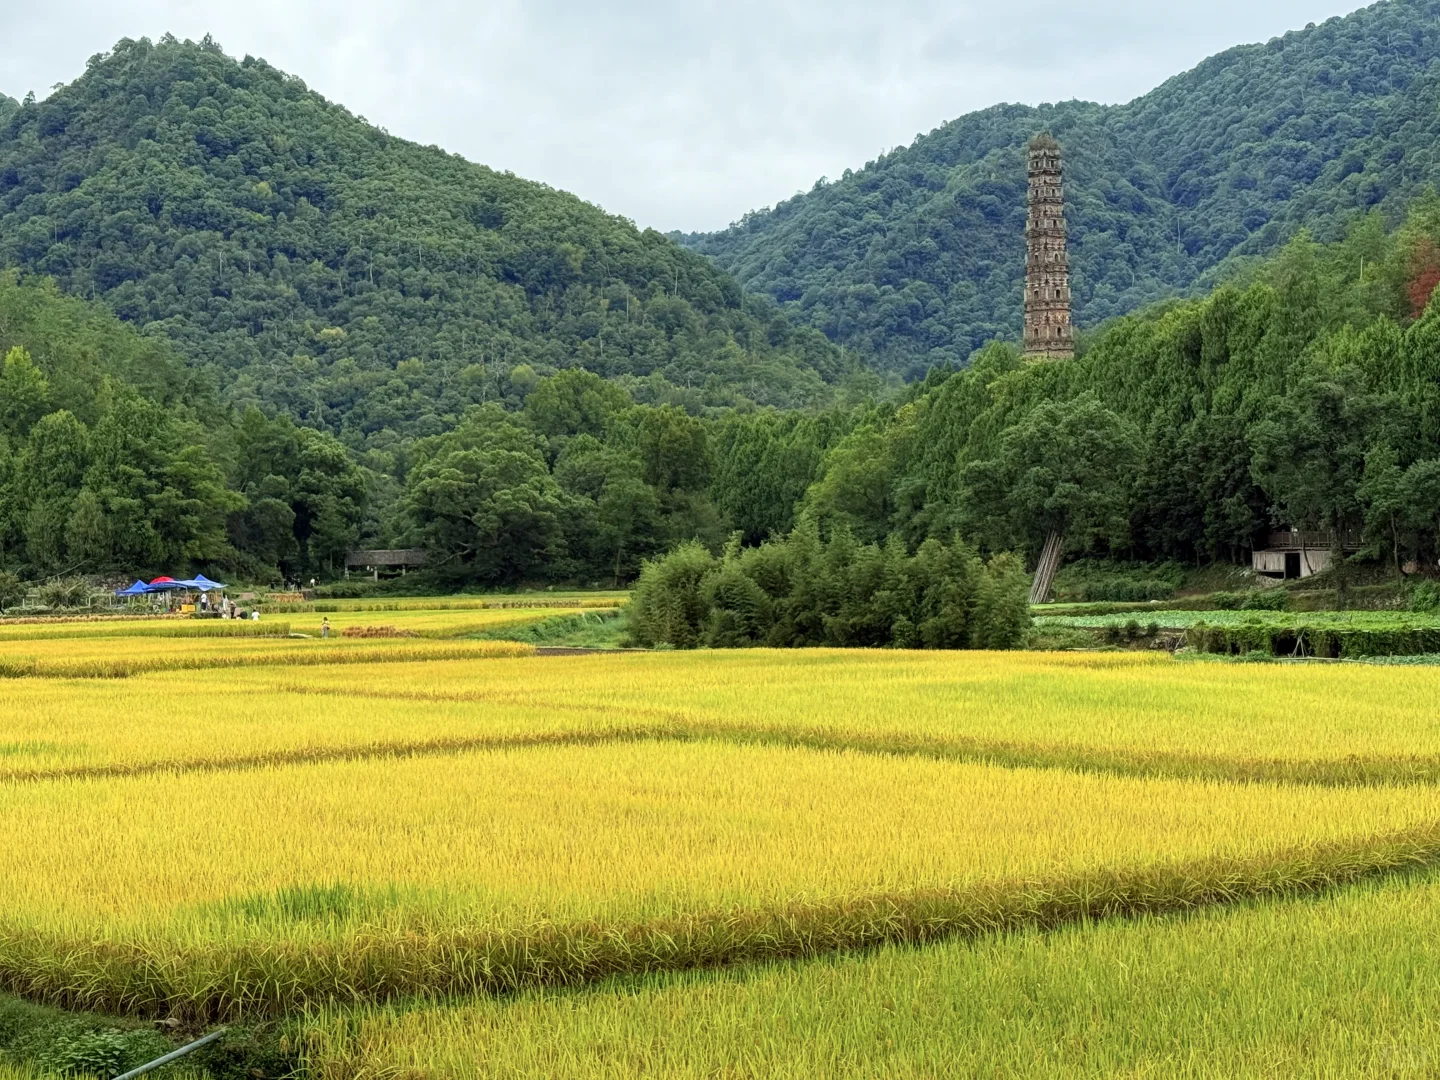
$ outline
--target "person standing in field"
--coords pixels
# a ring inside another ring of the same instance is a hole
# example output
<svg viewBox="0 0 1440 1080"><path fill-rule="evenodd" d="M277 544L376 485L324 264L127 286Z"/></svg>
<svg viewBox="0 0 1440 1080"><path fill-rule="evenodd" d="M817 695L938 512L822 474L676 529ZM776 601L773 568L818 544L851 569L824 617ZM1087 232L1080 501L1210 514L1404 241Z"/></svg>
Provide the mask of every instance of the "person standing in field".
<svg viewBox="0 0 1440 1080"><path fill-rule="evenodd" d="M321 634L322 639L328 639L330 632L330 625L327 617L322 617Z"/></svg>

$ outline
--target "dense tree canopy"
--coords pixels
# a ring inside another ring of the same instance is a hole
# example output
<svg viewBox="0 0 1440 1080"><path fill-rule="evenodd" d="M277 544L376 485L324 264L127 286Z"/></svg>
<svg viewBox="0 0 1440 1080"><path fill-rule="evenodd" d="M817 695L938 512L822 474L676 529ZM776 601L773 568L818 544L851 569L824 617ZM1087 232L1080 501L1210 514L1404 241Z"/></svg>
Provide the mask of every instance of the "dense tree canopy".
<svg viewBox="0 0 1440 1080"><path fill-rule="evenodd" d="M853 364L815 330L798 328L768 302L744 297L734 279L699 255L564 193L390 136L259 60L234 61L211 42L181 43L122 40L110 54L93 57L82 77L39 102L0 104L0 262L50 275L68 292L103 301L126 321L164 335L238 408L253 405L338 435L350 446L391 453L402 438L434 436L453 427L468 406L496 400L516 406L541 376L580 367L623 382L637 400L675 401L693 409L752 403L794 406L823 401Z"/></svg>
<svg viewBox="0 0 1440 1080"><path fill-rule="evenodd" d="M1023 363L1013 345L992 344L965 371L933 373L903 406L874 409L827 452L800 508L803 517L866 539L901 535L910 546L957 532L986 549L1037 552L1047 531L1064 532L1070 551L1196 561L1238 559L1274 526L1361 531L1372 555L1433 565L1440 554L1440 303L1432 299L1440 236L1440 200L1424 197L1404 228L1388 235L1378 212L1355 223L1345 241L1322 247L1303 234L1270 261L1197 301L1175 302L1110 322L1073 361Z"/></svg>
<svg viewBox="0 0 1440 1080"><path fill-rule="evenodd" d="M425 546L441 578L456 585L547 581L632 582L650 559L692 542L715 554L732 534L746 550L805 533L827 549L888 566L934 543L1033 555L1049 531L1063 532L1071 553L1197 561L1240 559L1274 526L1360 531L1373 557L1434 565L1440 549L1440 303L1431 299L1440 266L1440 198L1422 198L1402 229L1389 233L1379 212L1356 222L1343 242L1321 246L1305 235L1201 300L1175 301L1106 324L1072 361L1023 362L1012 344L991 343L963 370L938 368L900 400L809 411L733 410L716 418L638 401L619 384L578 368L535 378L520 409L493 402L470 405L450 431L400 443L391 473L379 472L332 436L254 407L225 409L158 336L141 335L95 305L64 296L47 280L0 276L0 565L33 576L80 570L228 567L258 577L332 576L355 544ZM750 586L723 576L736 597Z"/></svg>
<svg viewBox="0 0 1440 1080"><path fill-rule="evenodd" d="M1024 146L1037 131L1047 128L1061 140L1066 154L1068 211L1078 320L1087 328L1161 298L1208 285L1207 273L1229 258L1272 252L1304 225L1322 240L1339 239L1351 214L1379 207L1394 225L1417 190L1440 180L1440 1L1391 0L1260 45L1232 48L1128 104L1110 107L1074 101L1040 108L1004 104L962 117L842 177L746 218L725 232L684 238L735 274L744 287L764 292L830 336L888 368L915 377L944 360L960 363L991 338L1019 338L1026 184Z"/></svg>
<svg viewBox="0 0 1440 1080"><path fill-rule="evenodd" d="M439 579L450 584L506 585L540 581L629 582L644 560L691 540L718 550L736 521L758 541L789 528L797 501L817 474L825 451L850 425L850 412L728 411L722 419L699 418L672 404L639 404L621 384L575 367L532 380L523 407L493 401L470 405L452 428L435 436L397 441L395 454L357 453L330 433L297 424L285 412L228 406L157 330L143 335L94 302L63 295L51 279L0 271L0 571L32 579L74 573L124 575L206 571L264 581L333 578L354 547L412 544L429 549ZM756 468L742 475L727 448L756 447ZM371 467L377 457L393 467L387 473Z"/></svg>
<svg viewBox="0 0 1440 1080"><path fill-rule="evenodd" d="M336 438L249 410L236 424L219 408L203 384L194 382L163 339L145 338L97 306L63 296L48 279L22 280L13 272L0 272L0 568L39 576L81 573L155 574L201 568L246 572L261 579L331 571L357 536L365 499L360 469Z"/></svg>

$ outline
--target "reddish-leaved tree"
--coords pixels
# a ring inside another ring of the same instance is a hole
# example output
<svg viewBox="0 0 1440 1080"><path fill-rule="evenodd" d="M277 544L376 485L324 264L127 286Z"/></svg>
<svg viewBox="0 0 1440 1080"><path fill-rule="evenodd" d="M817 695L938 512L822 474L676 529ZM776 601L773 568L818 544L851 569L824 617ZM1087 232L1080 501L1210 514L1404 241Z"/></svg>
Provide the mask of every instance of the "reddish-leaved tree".
<svg viewBox="0 0 1440 1080"><path fill-rule="evenodd" d="M1424 314L1436 286L1440 284L1440 253L1430 239L1422 238L1415 246L1411 254L1409 280L1407 286L1407 294L1411 305L1413 317L1418 318Z"/></svg>

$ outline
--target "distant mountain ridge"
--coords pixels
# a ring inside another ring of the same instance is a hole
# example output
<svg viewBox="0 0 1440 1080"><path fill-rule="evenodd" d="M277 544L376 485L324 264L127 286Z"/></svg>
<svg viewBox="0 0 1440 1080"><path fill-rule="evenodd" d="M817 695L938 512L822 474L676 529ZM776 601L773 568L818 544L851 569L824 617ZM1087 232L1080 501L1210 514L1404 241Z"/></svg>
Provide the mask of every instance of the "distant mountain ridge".
<svg viewBox="0 0 1440 1080"><path fill-rule="evenodd" d="M215 43L167 39L124 41L42 102L0 102L0 264L52 276L70 293L100 300L147 333L164 334L238 406L257 404L342 436L352 447L378 449L451 428L467 406L484 401L517 401L538 376L576 365L622 381L641 399L680 400L694 407L755 403L799 406L819 400L855 365L815 330L796 327L770 303L746 297L730 275L667 238L553 189L388 135L260 60L229 58Z"/></svg>
<svg viewBox="0 0 1440 1080"><path fill-rule="evenodd" d="M743 287L768 294L831 338L912 377L941 361L961 362L992 337L1019 338L1025 181L1022 147L1038 130L1049 129L1064 144L1077 318L1082 327L1194 287L1227 258L1270 252L1303 225L1325 240L1335 237L1354 213L1377 208L1395 223L1413 194L1440 180L1440 118L1440 0L1387 0L1364 10L1257 45L1229 49L1124 106L1072 102L1042 106L1000 105L961 117L846 176L747 217L726 231L680 238L736 275Z"/></svg>

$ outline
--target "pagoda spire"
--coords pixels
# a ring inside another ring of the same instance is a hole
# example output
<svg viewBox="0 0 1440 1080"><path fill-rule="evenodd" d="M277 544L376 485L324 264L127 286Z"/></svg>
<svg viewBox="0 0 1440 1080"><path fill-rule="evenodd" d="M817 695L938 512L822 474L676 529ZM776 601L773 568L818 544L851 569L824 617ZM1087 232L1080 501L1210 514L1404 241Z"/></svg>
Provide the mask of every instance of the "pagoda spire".
<svg viewBox="0 0 1440 1080"><path fill-rule="evenodd" d="M1061 146L1049 133L1041 133L1028 146L1028 196L1029 212L1026 230L1027 256L1024 308L1023 350L1027 359L1051 358L1060 359L1073 357L1073 336L1063 191L1063 171Z"/></svg>

